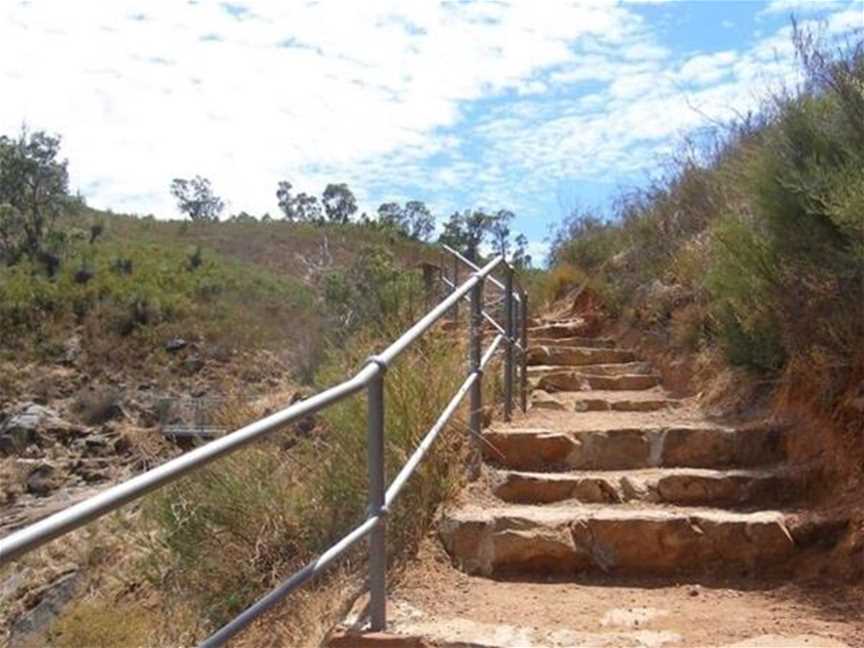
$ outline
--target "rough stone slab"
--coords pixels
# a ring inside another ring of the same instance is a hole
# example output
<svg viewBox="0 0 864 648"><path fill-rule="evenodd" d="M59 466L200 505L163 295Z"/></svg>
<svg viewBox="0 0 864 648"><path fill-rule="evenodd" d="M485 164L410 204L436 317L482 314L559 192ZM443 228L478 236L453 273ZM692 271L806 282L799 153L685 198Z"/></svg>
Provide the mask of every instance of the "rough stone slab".
<svg viewBox="0 0 864 648"><path fill-rule="evenodd" d="M607 376L641 374L649 374L653 373L653 367L647 362L635 361L637 362L619 363L608 363L584 366L579 368L578 373L582 374L591 375ZM562 367L558 365L530 365L527 369L529 379L539 378L548 375L562 372Z"/></svg>
<svg viewBox="0 0 864 648"><path fill-rule="evenodd" d="M547 374L538 379L535 386L548 392L569 391L618 390L630 390L634 391L652 389L660 384L660 376L647 374L596 375L580 371L569 371L565 370Z"/></svg>
<svg viewBox="0 0 864 648"><path fill-rule="evenodd" d="M533 365L583 366L588 365L620 363L626 363L636 361L636 356L632 351L617 349L561 346L532 346L528 348L527 363Z"/></svg>
<svg viewBox="0 0 864 648"><path fill-rule="evenodd" d="M584 412L613 411L624 412L651 412L680 406L680 400L667 398L662 391L599 391L585 392L563 392L549 393L542 390L535 390L531 396L530 404L532 408L579 413Z"/></svg>
<svg viewBox="0 0 864 648"><path fill-rule="evenodd" d="M497 508L467 508L446 513L439 526L439 533L451 558L466 572L488 576L519 573L571 575L591 571L634 574L668 574L761 568L784 562L794 554L796 546L782 513L775 511L740 513L715 509L578 505L570 507L509 506Z"/></svg>
<svg viewBox="0 0 864 648"><path fill-rule="evenodd" d="M584 503L604 503L643 502L672 504L688 506L725 505L731 506L756 503L780 503L790 501L797 492L796 481L788 472L775 469L741 469L725 470L682 468L623 471L591 471L560 473L546 473L511 471L494 471L493 476L493 493L505 502L527 504L548 504L572 499Z"/></svg>
<svg viewBox="0 0 864 648"><path fill-rule="evenodd" d="M528 337L529 341L535 338L560 338L583 337L591 337L592 324L583 319L575 319L568 321L562 321L554 323L543 324L538 326L529 327L528 332Z"/></svg>
<svg viewBox="0 0 864 648"><path fill-rule="evenodd" d="M782 429L769 427L744 429L690 426L617 428L592 430L560 431L541 429L509 430L505 431L489 430L484 433L483 453L489 461L515 470L618 470L660 467L718 468L776 464L786 458Z"/></svg>
<svg viewBox="0 0 864 648"><path fill-rule="evenodd" d="M532 337L529 335L528 341L530 346L547 346L596 348L601 348L610 349L615 348L616 342L609 338L595 338L582 336L557 338L551 337Z"/></svg>

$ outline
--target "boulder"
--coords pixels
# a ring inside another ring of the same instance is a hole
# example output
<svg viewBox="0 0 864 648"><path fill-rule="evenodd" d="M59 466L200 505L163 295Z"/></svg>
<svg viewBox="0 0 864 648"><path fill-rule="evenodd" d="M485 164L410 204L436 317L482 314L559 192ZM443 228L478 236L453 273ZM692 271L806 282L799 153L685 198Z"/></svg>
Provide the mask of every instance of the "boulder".
<svg viewBox="0 0 864 648"><path fill-rule="evenodd" d="M0 454L5 455L19 454L27 447L33 445L43 446L50 440L55 440L65 443L70 438L79 434L81 429L65 421L53 410L47 407L33 403L25 403L0 426Z"/></svg>

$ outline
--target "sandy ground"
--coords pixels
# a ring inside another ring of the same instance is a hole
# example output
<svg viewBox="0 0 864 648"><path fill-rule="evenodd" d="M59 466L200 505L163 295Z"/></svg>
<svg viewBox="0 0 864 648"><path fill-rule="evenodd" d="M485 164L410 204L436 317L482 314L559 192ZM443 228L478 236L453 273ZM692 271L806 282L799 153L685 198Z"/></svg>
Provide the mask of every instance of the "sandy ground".
<svg viewBox="0 0 864 648"><path fill-rule="evenodd" d="M710 647L811 648L864 647L864 589L813 582L791 584L747 579L677 582L671 580L594 578L584 580L506 581L468 576L454 567L433 538L422 551L422 556L403 573L390 599L390 631L398 635L423 637L443 644L516 648L578 646L612 648L683 648Z"/></svg>

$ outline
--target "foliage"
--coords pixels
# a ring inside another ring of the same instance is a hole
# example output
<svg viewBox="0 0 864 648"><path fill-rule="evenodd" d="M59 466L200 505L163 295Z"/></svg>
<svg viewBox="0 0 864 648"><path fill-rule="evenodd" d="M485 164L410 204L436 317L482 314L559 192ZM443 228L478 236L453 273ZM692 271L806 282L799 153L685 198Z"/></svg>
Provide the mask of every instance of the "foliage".
<svg viewBox="0 0 864 648"><path fill-rule="evenodd" d="M300 439L289 433L250 447L158 494L149 501L144 514L156 528L150 561L152 578L178 598L197 604L210 629L222 624L343 535L365 517L367 488L366 403L361 393L321 413L322 434ZM385 448L388 480L392 479L453 394L462 378L463 352L448 336L431 334L406 352L388 371L385 386L386 411ZM458 429L445 431L411 480L388 518L388 550L395 559L413 548L428 529L439 501L453 492L461 471L464 443ZM332 348L316 382L323 388L344 380L399 330L371 322L347 343ZM246 422L249 412L234 406L226 409L227 422L236 425ZM364 560L347 560L347 569L364 574Z"/></svg>
<svg viewBox="0 0 864 648"><path fill-rule="evenodd" d="M761 110L730 123L712 139L689 140L680 154L670 160L670 174L647 189L623 196L616 204L612 219L578 211L566 220L553 239L551 256L557 272L578 282L592 281L612 295L628 295L632 304L652 293L646 286L674 287L686 306L676 317L670 310L657 322L689 346L708 344L721 348L731 363L776 376L786 368L809 367L807 378L817 385L827 403L844 390L864 360L860 352L864 338L864 81L864 41L829 47L816 33L795 29L794 41L805 80L799 88L777 93L767 99ZM550 297L561 293L561 278L552 284Z"/></svg>
<svg viewBox="0 0 864 648"><path fill-rule="evenodd" d="M339 224L345 224L349 222L351 217L357 210L356 198L345 183L333 184L332 183L327 185L322 195L322 202L325 214L330 223Z"/></svg>
<svg viewBox="0 0 864 648"><path fill-rule="evenodd" d="M0 135L0 259L9 264L15 264L23 255L32 260L43 260L49 268L55 269L59 262L56 258L57 238L51 239L54 234L53 226L64 206L69 202L67 160L60 160L60 138L38 131L30 133L24 128L16 139Z"/></svg>
<svg viewBox="0 0 864 648"><path fill-rule="evenodd" d="M102 344L111 339L131 336L152 340L166 327L187 322L190 330L206 325L216 338L230 334L254 337L266 322L253 314L258 310L308 312L315 308L311 292L294 280L276 277L262 269L227 260L212 251L204 255L197 246L191 257L181 244L164 241L154 244L142 240L118 241L113 239L77 251L79 266L62 267L54 278L35 273L33 262L25 261L0 271L0 346L25 350L31 345L26 342L68 337L70 326L84 324L84 331ZM80 272L86 268L89 278L81 282ZM193 259L198 259L194 272L189 272Z"/></svg>
<svg viewBox="0 0 864 648"><path fill-rule="evenodd" d="M375 224L384 229L389 229L397 232L403 236L414 240L423 241L428 241L434 230L434 218L426 205L421 201L409 201L403 206L396 202L384 203L378 207L378 219Z"/></svg>
<svg viewBox="0 0 864 648"><path fill-rule="evenodd" d="M276 194L277 200L286 220L293 222L324 223L322 207L317 197L303 193L292 195L292 184L287 181L279 181Z"/></svg>
<svg viewBox="0 0 864 648"><path fill-rule="evenodd" d="M324 279L324 300L327 311L333 322L332 330L334 335L343 336L364 323L386 321L398 316L405 311L412 294L420 294L419 279L414 273L404 272L399 266L392 252L383 245L363 247L349 268L329 272Z"/></svg>
<svg viewBox="0 0 864 648"><path fill-rule="evenodd" d="M179 210L188 215L193 222L211 222L218 221L220 215L224 208L224 202L214 193L209 179L197 175L191 179L174 178L171 184L171 192L177 201Z"/></svg>

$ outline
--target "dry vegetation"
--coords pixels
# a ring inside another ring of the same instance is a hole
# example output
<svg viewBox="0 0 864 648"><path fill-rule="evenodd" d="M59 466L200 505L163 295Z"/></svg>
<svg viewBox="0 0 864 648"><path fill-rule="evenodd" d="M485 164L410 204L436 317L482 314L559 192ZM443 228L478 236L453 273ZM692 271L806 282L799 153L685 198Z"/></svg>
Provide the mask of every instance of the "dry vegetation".
<svg viewBox="0 0 864 648"><path fill-rule="evenodd" d="M652 187L620 197L613 218L605 219L586 212L575 213L560 230L553 246L553 266L543 285L547 299L559 298L577 285L601 297L607 311L634 342L638 339L659 366L665 366L667 382L690 383L709 409L740 412L762 406L799 424L791 454L801 462L819 465L823 478L813 481L811 494L820 507L846 506L857 512L858 544L864 536L864 352L864 56L860 33L848 42L827 44L816 35L796 31L795 41L804 81L799 88L780 91L767 98L760 111L706 134L697 134L670 163L670 174ZM848 573L860 573L860 548L849 548L859 567Z"/></svg>
<svg viewBox="0 0 864 648"><path fill-rule="evenodd" d="M195 341L196 350L227 354L217 362L210 356L198 374L228 399L219 414L219 423L232 430L290 402L303 381L314 391L345 379L414 320L425 306L420 276L410 265L431 254L428 248L355 225L317 227L279 223L184 224L106 215L105 236L90 253L95 277L84 286L60 273L65 290L46 287L54 301L39 329L19 328L14 339L33 345L7 355L29 361L21 371L30 377L45 375L70 327L79 332L83 356L73 363L81 375L102 376L104 382L74 390L65 401L78 420L95 426L131 403L115 385L118 373L134 384L145 379L171 385L181 361L162 347L173 336ZM50 598L52 589L70 573L74 595L58 602L49 629L32 640L57 646L171 646L192 644L215 630L358 523L366 511L366 443L365 398L359 396L213 465L72 536L72 544L55 543L0 572L0 579L24 573L19 596L5 599L4 616L11 622ZM436 329L398 360L387 374L386 460L391 480L464 378L465 350L446 332ZM400 564L427 531L438 504L451 493L461 476L466 443L461 424L456 421L437 443L391 514L388 540L393 566ZM275 612L265 634L253 627L241 641L256 646L272 640L311 646L362 587L366 558L361 546L334 570ZM147 305L158 304L161 315L124 331L110 326L104 310L125 303L126 293L148 291ZM151 447L137 432L130 442L144 469L174 452ZM34 384L22 374L7 398L23 398ZM130 259L133 274L113 273L112 258ZM75 314L76 298L89 304L81 319ZM287 382L270 375L286 368L294 373ZM43 279L35 273L26 276L31 285ZM50 386L47 400L54 403L58 395ZM34 300L25 307L42 308L43 300ZM490 378L488 390L499 388ZM271 394L255 400L255 392Z"/></svg>

